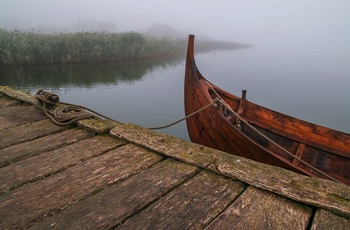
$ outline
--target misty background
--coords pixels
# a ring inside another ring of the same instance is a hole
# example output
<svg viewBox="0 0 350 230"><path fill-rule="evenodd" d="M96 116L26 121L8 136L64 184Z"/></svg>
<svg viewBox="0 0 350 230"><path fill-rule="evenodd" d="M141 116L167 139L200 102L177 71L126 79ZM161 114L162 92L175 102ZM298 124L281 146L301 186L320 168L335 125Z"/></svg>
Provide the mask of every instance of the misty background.
<svg viewBox="0 0 350 230"><path fill-rule="evenodd" d="M333 64L337 68L350 68L350 16L350 0L296 0L290 1L268 0L254 0L250 1L236 0L220 0L215 2L206 0L180 0L172 1L150 0L145 1L135 0L122 1L118 0L26 0L0 0L0 28L11 29L32 30L44 33L80 31L102 31L119 32L132 31L150 33L159 36L187 37L189 33L195 34L198 39L209 38L216 40L238 42L266 48L266 55L278 58L282 55L292 62L308 62L312 65L314 57L325 56L321 62L313 65Z"/></svg>
<svg viewBox="0 0 350 230"><path fill-rule="evenodd" d="M150 0L145 1L135 0L122 1L118 0L29 0L0 0L0 24L1 28L39 29L56 30L99 30L122 31L145 31L150 27L156 24L165 24L185 33L192 33L198 35L206 35L215 39L239 41L258 45L264 41L269 40L279 47L289 47L305 45L316 48L326 48L330 46L335 48L342 44L349 52L350 31L349 27L350 21L350 2L346 0L297 0L289 1L267 0L254 0L250 1L236 0L220 0L215 2L206 0L180 0L172 1Z"/></svg>
<svg viewBox="0 0 350 230"><path fill-rule="evenodd" d="M148 0L130 0L126 1L116 0L0 0L0 28L12 30L17 29L44 33L86 31L98 31L121 32L133 31L163 37L186 38L189 33L196 35L196 41L203 39L235 42L252 45L253 48L230 52L226 51L215 52L205 55L197 55L196 60L200 70L211 82L229 91L239 95L242 88L248 89L248 99L264 106L319 124L350 133L350 102L350 0L295 0L291 1L271 0L220 0L216 1L198 0L178 0L174 1ZM157 98L162 98L159 88L164 88L167 94L166 84L171 84L171 88L175 90L171 98L179 98L176 111L181 110L176 118L183 116L181 95L183 94L183 78L184 66L181 64L171 69L146 74L149 80L162 83L157 89L152 87L151 92L159 91ZM138 123L142 118L137 117L133 120L129 111L122 122ZM87 93L76 101L79 105L92 100ZM134 96L134 101L125 105L125 109L132 104L137 108L136 101L140 101L140 97L130 94L129 99ZM126 88L120 98L127 94L130 88ZM143 84L138 90L143 90L148 87ZM149 114L154 115L154 110L150 110ZM140 125L151 126L146 122ZM168 98L163 104L170 103ZM160 108L159 114L165 113ZM141 116L149 116L137 112ZM117 119L122 119L120 113ZM96 106L102 104L96 102ZM103 109L96 107L98 111Z"/></svg>
<svg viewBox="0 0 350 230"><path fill-rule="evenodd" d="M180 0L172 1L150 0L145 1L135 0L122 1L118 0L29 0L0 0L0 28L10 29L32 30L41 32L80 31L103 31L120 32L129 31L146 32L158 25L165 36L174 35L172 29L168 30L167 27L174 29L177 36L186 37L190 32L198 37L207 37L217 40L231 41L266 47L270 51L265 55L274 55L281 54L289 56L295 61L295 57L300 57L302 62L307 57L311 58L320 55L329 57L328 62L337 62L339 66L350 66L350 0L296 0L290 1L268 0L254 0L250 1L236 0L220 0L215 2L206 0ZM153 32L159 34L159 30Z"/></svg>

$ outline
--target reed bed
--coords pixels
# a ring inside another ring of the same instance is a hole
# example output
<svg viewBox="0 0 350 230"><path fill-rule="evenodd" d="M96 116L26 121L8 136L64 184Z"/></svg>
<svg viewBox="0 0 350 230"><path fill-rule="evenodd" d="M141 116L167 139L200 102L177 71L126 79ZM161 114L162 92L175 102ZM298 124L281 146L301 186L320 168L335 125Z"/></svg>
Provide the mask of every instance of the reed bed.
<svg viewBox="0 0 350 230"><path fill-rule="evenodd" d="M0 65L23 65L46 64L83 63L96 63L111 62L123 60L132 60L149 59L169 57L174 57L185 53L186 44L185 40L158 39L136 32L113 33L101 32L87 32L65 33L44 34L33 32L26 32L18 30L10 31L0 29Z"/></svg>

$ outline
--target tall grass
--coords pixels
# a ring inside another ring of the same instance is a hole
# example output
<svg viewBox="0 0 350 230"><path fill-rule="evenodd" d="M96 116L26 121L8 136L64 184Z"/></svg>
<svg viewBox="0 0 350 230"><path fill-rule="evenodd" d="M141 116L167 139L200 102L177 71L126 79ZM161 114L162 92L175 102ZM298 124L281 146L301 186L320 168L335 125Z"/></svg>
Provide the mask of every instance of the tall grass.
<svg viewBox="0 0 350 230"><path fill-rule="evenodd" d="M177 55L184 54L186 46L186 40L156 39L137 32L112 33L98 32L57 33L53 34L43 34L32 32L26 32L17 30L9 31L0 29L0 65L14 65L53 64L62 63L111 62L121 60L130 60L147 59L163 57L173 57Z"/></svg>

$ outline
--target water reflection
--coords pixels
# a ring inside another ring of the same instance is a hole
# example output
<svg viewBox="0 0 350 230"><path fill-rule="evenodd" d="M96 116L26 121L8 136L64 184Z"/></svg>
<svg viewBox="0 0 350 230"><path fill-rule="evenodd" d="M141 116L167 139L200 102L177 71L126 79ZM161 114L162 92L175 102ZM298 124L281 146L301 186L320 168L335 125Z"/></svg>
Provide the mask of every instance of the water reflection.
<svg viewBox="0 0 350 230"><path fill-rule="evenodd" d="M49 90L60 95L60 101L81 105L99 112L111 118L124 123L131 123L146 127L155 127L173 122L184 116L183 105L183 91L184 59L159 60L131 62L108 63L95 65L91 64L71 65L41 66L34 66L12 67L0 68L0 85L10 86L14 88L28 91L33 94L39 89ZM189 140L185 122L159 131L184 139Z"/></svg>
<svg viewBox="0 0 350 230"><path fill-rule="evenodd" d="M154 127L167 124L184 117L183 104L183 81L185 65L184 59L98 64L21 67L0 67L0 85L5 85L35 93L40 88L52 91L60 95L61 101L82 105L102 113L120 122L137 124L146 127ZM349 113L350 115L349 65L344 65L336 61L327 64L323 56L315 56L311 61L299 60L286 57L286 55L265 57L269 50L258 48L230 51L224 51L200 54L196 55L196 62L203 75L215 84L232 93L240 95L242 89L248 89L248 100L280 112L314 123L349 133L350 126ZM182 123L159 131L188 140L186 124Z"/></svg>
<svg viewBox="0 0 350 230"><path fill-rule="evenodd" d="M132 84L136 81L140 81L146 74L160 68L167 68L176 65L180 62L180 59L170 59L168 60L160 60L142 61L94 64L57 65L37 66L13 66L0 68L0 85L4 85L24 89L31 91L38 89L36 88L52 89L56 89L69 86L74 87L90 88L99 85L107 85L111 84L115 85L122 84Z"/></svg>

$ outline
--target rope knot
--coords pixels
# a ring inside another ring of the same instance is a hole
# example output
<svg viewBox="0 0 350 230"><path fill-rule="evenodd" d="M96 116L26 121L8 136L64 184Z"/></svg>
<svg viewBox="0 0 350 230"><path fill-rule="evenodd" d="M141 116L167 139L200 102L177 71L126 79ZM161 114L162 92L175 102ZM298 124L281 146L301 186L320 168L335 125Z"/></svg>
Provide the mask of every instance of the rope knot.
<svg viewBox="0 0 350 230"><path fill-rule="evenodd" d="M67 104L63 106L59 106L52 111L47 110L47 105L54 106L59 102L59 96L56 94L42 90L38 90L35 96L42 106L42 109L47 117L48 117L56 124L61 126L71 124L83 119L94 117L94 115L88 112L82 107L75 105L64 103L62 104Z"/></svg>
<svg viewBox="0 0 350 230"><path fill-rule="evenodd" d="M56 94L55 94L41 89L36 92L35 96L39 102L43 105L43 103L45 103L51 105L56 105L59 101L59 96Z"/></svg>

